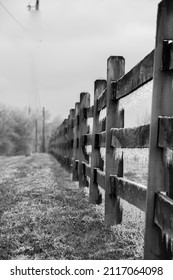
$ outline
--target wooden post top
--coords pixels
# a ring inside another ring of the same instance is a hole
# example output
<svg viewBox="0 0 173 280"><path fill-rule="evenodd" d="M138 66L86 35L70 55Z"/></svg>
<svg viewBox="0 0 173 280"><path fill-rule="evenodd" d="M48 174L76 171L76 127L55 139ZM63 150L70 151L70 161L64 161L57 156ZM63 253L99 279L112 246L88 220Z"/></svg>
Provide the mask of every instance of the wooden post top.
<svg viewBox="0 0 173 280"><path fill-rule="evenodd" d="M95 80L94 84L94 88L98 87L99 85L103 85L104 84L106 88L107 83L106 79L98 79L96 80Z"/></svg>
<svg viewBox="0 0 173 280"><path fill-rule="evenodd" d="M76 102L75 105L75 113L77 114L79 110L80 103L78 102Z"/></svg>
<svg viewBox="0 0 173 280"><path fill-rule="evenodd" d="M107 80L103 79L97 79L96 81L95 79L94 86L94 95L96 98L99 97L103 90L104 91L106 89L107 85Z"/></svg>
<svg viewBox="0 0 173 280"><path fill-rule="evenodd" d="M81 92L80 95L80 104L82 104L84 102L88 103L89 101L90 103L90 94L87 92Z"/></svg>
<svg viewBox="0 0 173 280"><path fill-rule="evenodd" d="M124 57L120 56L110 56L107 61L107 79L108 81L112 80L116 80L120 79L120 77L124 76L125 70L125 61Z"/></svg>
<svg viewBox="0 0 173 280"><path fill-rule="evenodd" d="M73 117L75 114L75 109L70 109L70 115L73 119Z"/></svg>

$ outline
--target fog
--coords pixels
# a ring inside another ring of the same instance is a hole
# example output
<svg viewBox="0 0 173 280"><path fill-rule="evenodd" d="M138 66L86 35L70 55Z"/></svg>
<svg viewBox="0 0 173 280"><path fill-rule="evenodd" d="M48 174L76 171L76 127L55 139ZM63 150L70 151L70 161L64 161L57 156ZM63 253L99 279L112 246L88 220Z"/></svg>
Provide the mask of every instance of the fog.
<svg viewBox="0 0 173 280"><path fill-rule="evenodd" d="M122 55L126 60L126 72L129 70L153 49L155 44L156 18L158 0L152 0L40 0L40 7L38 12L32 9L28 12L27 5L34 5L36 1L22 0L2 0L0 6L0 102L18 107L25 107L40 108L44 106L49 110L52 116L61 115L64 119L68 114L70 109L74 108L75 102L79 101L80 92L87 91L93 95L94 80L101 78L106 78L106 70L107 58L112 55Z"/></svg>

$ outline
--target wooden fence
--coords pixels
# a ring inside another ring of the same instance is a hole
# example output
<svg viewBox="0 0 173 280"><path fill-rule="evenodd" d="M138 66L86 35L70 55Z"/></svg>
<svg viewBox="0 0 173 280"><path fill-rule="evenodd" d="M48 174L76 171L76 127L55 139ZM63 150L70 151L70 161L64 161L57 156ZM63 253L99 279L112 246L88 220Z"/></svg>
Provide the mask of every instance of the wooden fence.
<svg viewBox="0 0 173 280"><path fill-rule="evenodd" d="M49 150L67 170L72 172L73 176L73 180L79 180L79 187L89 186L89 198L92 203L101 203L102 199L98 185L105 190L105 222L110 225L122 223L122 210L120 206L120 198L125 200L146 212L144 255L144 259L172 259L173 253L173 70L173 0L163 0L158 7L156 42L155 50L149 54L129 72L125 74L125 62L123 57L117 56L111 56L107 62L107 80L96 80L94 84L94 105L90 107L90 94L84 92L80 94L80 102L75 104L75 109L70 110L69 116L60 126L51 137L49 145ZM139 126L134 128L124 128L124 111L120 109L119 100L131 93L135 90L152 80L153 78L153 90L151 120L151 124ZM146 148L149 147L149 154L148 183L147 188L141 185L126 179L123 176L123 154L120 148ZM105 168L100 152L103 147L106 149L105 158ZM106 119L99 120L100 113L106 107ZM93 125L91 132L88 126L88 119L92 119ZM87 154L87 145L92 146L91 155Z"/></svg>

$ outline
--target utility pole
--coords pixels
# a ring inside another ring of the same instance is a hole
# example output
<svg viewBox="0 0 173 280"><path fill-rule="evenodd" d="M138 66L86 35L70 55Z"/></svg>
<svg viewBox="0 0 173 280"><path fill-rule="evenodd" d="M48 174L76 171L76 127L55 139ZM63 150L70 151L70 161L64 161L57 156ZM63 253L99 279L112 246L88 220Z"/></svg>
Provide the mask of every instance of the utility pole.
<svg viewBox="0 0 173 280"><path fill-rule="evenodd" d="M36 10L39 10L39 0L36 0Z"/></svg>
<svg viewBox="0 0 173 280"><path fill-rule="evenodd" d="M42 137L42 152L45 153L45 109L43 106L43 122L42 135L43 139Z"/></svg>

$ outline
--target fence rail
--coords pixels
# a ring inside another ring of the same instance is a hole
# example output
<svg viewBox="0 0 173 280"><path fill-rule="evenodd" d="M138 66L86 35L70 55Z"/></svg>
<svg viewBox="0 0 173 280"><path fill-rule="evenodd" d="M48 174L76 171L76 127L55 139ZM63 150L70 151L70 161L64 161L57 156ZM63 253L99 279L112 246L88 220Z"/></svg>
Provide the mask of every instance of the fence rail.
<svg viewBox="0 0 173 280"><path fill-rule="evenodd" d="M94 84L94 105L90 107L90 94L84 92L80 94L80 102L75 103L75 109L70 110L69 116L52 135L49 145L49 152L53 154L68 171L72 172L73 176L73 180L79 180L79 187L89 186L89 197L91 202L98 204L102 202L102 197L98 186L105 190L105 222L110 225L122 223L122 210L120 206L120 197L133 205L146 212L146 221L144 255L144 259L172 259L173 255L173 154L173 92L172 87L173 73L172 69L173 61L173 0L163 0L159 5L158 10L156 40L156 48L131 70L126 74L124 73L125 63L124 58L119 56L111 56L107 62L107 80L96 80ZM119 100L145 84L153 79L153 93L151 119L151 124L131 128L124 128L124 110L120 109ZM123 177L123 154L122 149L149 148L149 152L148 183L147 187L128 180ZM106 117L100 120L100 113L106 108ZM101 148L105 148L105 161L102 159L101 152ZM89 126L89 119L92 119L92 132ZM91 153L88 152L88 146L91 146Z"/></svg>

